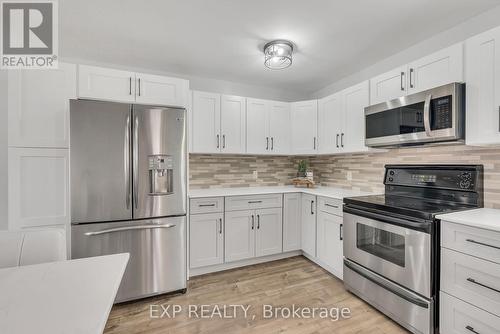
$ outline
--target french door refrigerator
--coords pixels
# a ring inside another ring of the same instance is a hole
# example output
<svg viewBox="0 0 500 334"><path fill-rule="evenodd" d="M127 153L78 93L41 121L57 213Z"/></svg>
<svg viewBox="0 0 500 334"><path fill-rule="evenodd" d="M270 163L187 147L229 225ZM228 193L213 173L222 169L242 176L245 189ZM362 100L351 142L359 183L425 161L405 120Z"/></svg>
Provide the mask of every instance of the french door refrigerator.
<svg viewBox="0 0 500 334"><path fill-rule="evenodd" d="M186 111L182 109L86 100L70 100L71 160L71 175L72 259L126 252L131 255L115 301L122 302L186 288L186 224L187 180Z"/></svg>

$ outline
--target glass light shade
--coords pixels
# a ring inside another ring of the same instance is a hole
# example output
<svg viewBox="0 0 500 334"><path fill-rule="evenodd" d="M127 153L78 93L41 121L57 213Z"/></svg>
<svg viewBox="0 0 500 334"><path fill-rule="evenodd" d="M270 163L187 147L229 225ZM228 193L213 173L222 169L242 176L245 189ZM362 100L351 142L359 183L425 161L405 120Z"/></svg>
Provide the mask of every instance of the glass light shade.
<svg viewBox="0 0 500 334"><path fill-rule="evenodd" d="M264 46L265 66L271 69L283 69L289 67L292 63L292 58L293 46L291 42L283 40L276 40L268 43Z"/></svg>

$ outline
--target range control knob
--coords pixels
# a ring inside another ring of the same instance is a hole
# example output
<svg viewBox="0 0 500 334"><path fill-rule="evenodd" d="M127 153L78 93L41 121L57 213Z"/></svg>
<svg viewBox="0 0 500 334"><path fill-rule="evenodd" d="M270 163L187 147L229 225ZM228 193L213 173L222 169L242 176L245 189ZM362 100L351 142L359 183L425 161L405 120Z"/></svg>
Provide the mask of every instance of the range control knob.
<svg viewBox="0 0 500 334"><path fill-rule="evenodd" d="M394 170L390 170L389 173L392 177L395 173Z"/></svg>
<svg viewBox="0 0 500 334"><path fill-rule="evenodd" d="M392 179L394 178L390 177L388 178L389 182L392 182L394 180Z"/></svg>

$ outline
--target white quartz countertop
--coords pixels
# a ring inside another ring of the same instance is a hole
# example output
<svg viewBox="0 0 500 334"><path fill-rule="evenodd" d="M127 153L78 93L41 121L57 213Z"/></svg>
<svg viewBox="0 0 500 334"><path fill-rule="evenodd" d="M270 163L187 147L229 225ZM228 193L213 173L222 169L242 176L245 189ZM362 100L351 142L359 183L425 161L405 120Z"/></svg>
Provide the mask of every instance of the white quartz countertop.
<svg viewBox="0 0 500 334"><path fill-rule="evenodd" d="M88 258L0 269L0 333L19 334L35 333L40 334L102 334L129 258L129 253Z"/></svg>
<svg viewBox="0 0 500 334"><path fill-rule="evenodd" d="M254 195L284 193L305 193L317 196L320 196L338 199L342 199L346 197L353 197L358 196L371 195L371 193L332 187L301 188L299 188L292 186L268 186L266 187L248 187L226 188L192 189L189 193L190 198L218 197L229 196Z"/></svg>
<svg viewBox="0 0 500 334"><path fill-rule="evenodd" d="M498 209L481 208L477 209L452 213L439 215L435 216L443 221L448 221L454 223L461 224L484 229L500 232L500 210Z"/></svg>

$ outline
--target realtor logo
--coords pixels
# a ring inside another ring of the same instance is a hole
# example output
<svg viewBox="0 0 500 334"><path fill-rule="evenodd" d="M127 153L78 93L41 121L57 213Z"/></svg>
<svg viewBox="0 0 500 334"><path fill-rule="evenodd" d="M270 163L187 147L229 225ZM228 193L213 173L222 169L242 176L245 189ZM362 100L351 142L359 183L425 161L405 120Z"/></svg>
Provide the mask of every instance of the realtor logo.
<svg viewBox="0 0 500 334"><path fill-rule="evenodd" d="M21 2L19 1L3 1L1 4L1 15L2 21L1 30L1 45L2 49L1 60L1 68L6 69L24 69L57 68L57 3L53 1Z"/></svg>

